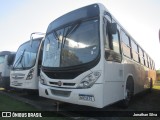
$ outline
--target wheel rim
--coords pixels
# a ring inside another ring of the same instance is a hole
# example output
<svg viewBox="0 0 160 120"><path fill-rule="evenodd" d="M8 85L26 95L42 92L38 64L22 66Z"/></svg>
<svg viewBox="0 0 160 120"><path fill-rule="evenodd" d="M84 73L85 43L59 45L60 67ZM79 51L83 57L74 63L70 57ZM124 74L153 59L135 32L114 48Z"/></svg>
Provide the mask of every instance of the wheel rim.
<svg viewBox="0 0 160 120"><path fill-rule="evenodd" d="M132 95L131 88L129 89L130 88L126 88L125 100L128 102L131 100Z"/></svg>

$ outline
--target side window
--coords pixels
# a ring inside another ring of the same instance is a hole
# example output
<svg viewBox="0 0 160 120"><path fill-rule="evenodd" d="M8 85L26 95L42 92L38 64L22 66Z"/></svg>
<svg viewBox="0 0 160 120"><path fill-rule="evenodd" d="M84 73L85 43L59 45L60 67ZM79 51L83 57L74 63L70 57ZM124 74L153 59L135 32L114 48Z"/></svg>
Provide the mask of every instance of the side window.
<svg viewBox="0 0 160 120"><path fill-rule="evenodd" d="M129 37L122 31L121 32L121 36L123 43L122 42L123 50L123 54L128 57L131 58L131 50Z"/></svg>
<svg viewBox="0 0 160 120"><path fill-rule="evenodd" d="M128 46L130 46L129 39L129 38L122 30L122 39L124 43Z"/></svg>
<svg viewBox="0 0 160 120"><path fill-rule="evenodd" d="M153 68L155 71L155 64L153 60Z"/></svg>
<svg viewBox="0 0 160 120"><path fill-rule="evenodd" d="M152 69L152 65L151 62L152 60L150 58L150 69Z"/></svg>
<svg viewBox="0 0 160 120"><path fill-rule="evenodd" d="M151 68L150 63L150 58L148 56L148 67Z"/></svg>
<svg viewBox="0 0 160 120"><path fill-rule="evenodd" d="M145 64L148 68L147 56L145 52L144 51L144 56Z"/></svg>
<svg viewBox="0 0 160 120"><path fill-rule="evenodd" d="M120 46L119 41L120 41L119 38L119 31L117 29L117 33L112 35L112 41L113 47L113 51L117 53L120 53L120 48L119 44Z"/></svg>
<svg viewBox="0 0 160 120"><path fill-rule="evenodd" d="M136 43L132 40L131 41L132 50L133 60L134 60L138 62L139 62L138 49L138 47Z"/></svg>
<svg viewBox="0 0 160 120"><path fill-rule="evenodd" d="M105 35L108 40L108 44L110 45L106 45L105 43L105 57L107 61L121 62L121 58L120 45L119 33L118 28L116 34L111 34L109 27L108 27L110 23L108 21L106 24L106 35Z"/></svg>
<svg viewBox="0 0 160 120"><path fill-rule="evenodd" d="M144 56L143 50L139 47L139 53L140 63L144 65L145 65Z"/></svg>
<svg viewBox="0 0 160 120"><path fill-rule="evenodd" d="M151 60L151 69L153 69L153 60Z"/></svg>

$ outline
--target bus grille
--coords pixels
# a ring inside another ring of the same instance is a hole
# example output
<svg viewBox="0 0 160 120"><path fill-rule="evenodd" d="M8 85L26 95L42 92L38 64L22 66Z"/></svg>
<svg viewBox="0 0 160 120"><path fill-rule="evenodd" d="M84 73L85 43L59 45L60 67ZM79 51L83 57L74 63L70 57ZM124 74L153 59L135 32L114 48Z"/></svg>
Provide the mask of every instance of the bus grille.
<svg viewBox="0 0 160 120"><path fill-rule="evenodd" d="M63 83L63 86L75 86L75 83ZM52 85L54 85L58 86L58 82L48 82Z"/></svg>
<svg viewBox="0 0 160 120"><path fill-rule="evenodd" d="M63 72L59 72L53 71L54 72L45 71L44 72L49 78L54 79L73 79L82 73L82 71L73 71L69 72L67 71Z"/></svg>
<svg viewBox="0 0 160 120"><path fill-rule="evenodd" d="M67 91L55 90L51 89L51 92L53 95L65 97L69 97L71 93L71 91Z"/></svg>
<svg viewBox="0 0 160 120"><path fill-rule="evenodd" d="M25 76L25 74L17 73L13 74L11 74L11 77L14 79L23 79Z"/></svg>
<svg viewBox="0 0 160 120"><path fill-rule="evenodd" d="M75 78L87 70L86 67L72 69L70 70L65 69L65 68L62 70L51 69L47 68L47 69L42 67L42 70L49 78L54 79L62 79L66 80L69 79L70 80Z"/></svg>
<svg viewBox="0 0 160 120"><path fill-rule="evenodd" d="M12 83L13 86L22 86L22 83Z"/></svg>

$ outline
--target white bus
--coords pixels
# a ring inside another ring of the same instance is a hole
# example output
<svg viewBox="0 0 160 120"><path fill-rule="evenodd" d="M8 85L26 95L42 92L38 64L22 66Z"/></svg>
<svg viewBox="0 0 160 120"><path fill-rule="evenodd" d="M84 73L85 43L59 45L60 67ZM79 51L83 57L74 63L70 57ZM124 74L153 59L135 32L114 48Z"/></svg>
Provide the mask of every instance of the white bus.
<svg viewBox="0 0 160 120"><path fill-rule="evenodd" d="M36 38L28 41L24 43L18 48L11 72L10 77L10 86L14 88L25 89L29 93L33 92L33 90L38 90L38 83L40 72L41 63L42 59L43 43L42 37L40 38Z"/></svg>
<svg viewBox="0 0 160 120"><path fill-rule="evenodd" d="M0 86L6 89L6 90L10 89L10 70L12 66L14 60L15 54L14 52L6 51L1 51L0 54Z"/></svg>
<svg viewBox="0 0 160 120"><path fill-rule="evenodd" d="M95 107L98 108L103 108L103 107L121 100L123 105L127 106L132 96L148 88L152 88L155 77L155 73L154 62L148 55L140 46L126 31L107 10L102 4L94 4L84 7L83 7L68 13L58 18L49 24L44 41L44 47L42 63L42 67L40 75L39 88L39 95L41 96L59 101L75 104Z"/></svg>

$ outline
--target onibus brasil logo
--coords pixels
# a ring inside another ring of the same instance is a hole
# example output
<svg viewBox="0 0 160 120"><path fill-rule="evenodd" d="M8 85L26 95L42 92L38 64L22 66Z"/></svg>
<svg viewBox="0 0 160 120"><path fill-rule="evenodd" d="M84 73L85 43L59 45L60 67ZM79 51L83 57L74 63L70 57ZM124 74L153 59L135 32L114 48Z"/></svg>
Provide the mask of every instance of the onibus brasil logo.
<svg viewBox="0 0 160 120"><path fill-rule="evenodd" d="M29 112L21 112L23 113L17 112L2 112L2 117L42 117L41 113Z"/></svg>

